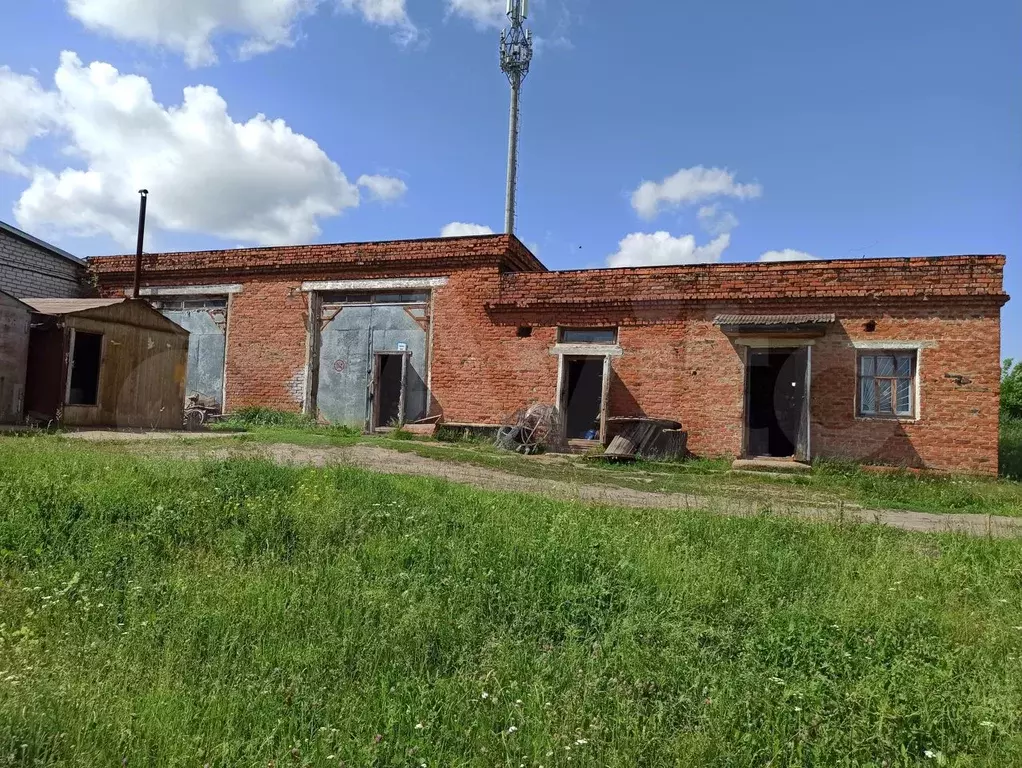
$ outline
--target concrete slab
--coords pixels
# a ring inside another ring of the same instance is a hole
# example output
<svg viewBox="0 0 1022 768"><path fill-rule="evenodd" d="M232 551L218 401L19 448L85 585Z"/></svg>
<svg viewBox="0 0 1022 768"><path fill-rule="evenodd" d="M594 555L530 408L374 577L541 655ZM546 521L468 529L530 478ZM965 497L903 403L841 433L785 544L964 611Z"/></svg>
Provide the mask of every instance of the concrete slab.
<svg viewBox="0 0 1022 768"><path fill-rule="evenodd" d="M789 459L756 458L754 459L740 459L733 462L732 469L739 471L746 471L780 473L802 473L811 471L811 465Z"/></svg>

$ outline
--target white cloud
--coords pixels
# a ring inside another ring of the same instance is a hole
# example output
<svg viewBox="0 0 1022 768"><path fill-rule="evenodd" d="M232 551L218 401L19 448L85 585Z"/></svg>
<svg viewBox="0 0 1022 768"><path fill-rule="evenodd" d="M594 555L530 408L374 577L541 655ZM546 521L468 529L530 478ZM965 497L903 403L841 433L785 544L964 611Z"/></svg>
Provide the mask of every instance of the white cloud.
<svg viewBox="0 0 1022 768"><path fill-rule="evenodd" d="M268 244L306 241L319 233L318 220L359 205L359 190L313 140L291 130L283 120L271 120L260 114L245 122L234 122L217 90L208 86L186 87L182 104L166 107L155 101L149 81L142 77L120 74L113 66L97 61L85 67L74 53L64 52L55 76L56 126L67 143L66 154L80 160L80 166L57 171L36 167L31 169L31 183L14 206L18 224L32 231L58 230L83 237L106 233L125 245L133 243L139 187L151 189L149 216L154 227L168 231L205 233L235 240Z"/></svg>
<svg viewBox="0 0 1022 768"><path fill-rule="evenodd" d="M408 16L406 5L406 0L339 0L342 8L348 11L359 13L368 23L393 28L395 40L402 44L412 43L419 35L419 31Z"/></svg>
<svg viewBox="0 0 1022 768"><path fill-rule="evenodd" d="M721 208L719 203L700 207L697 213L697 217L704 230L713 235L718 235L731 232L738 226L739 221L736 215L732 212Z"/></svg>
<svg viewBox="0 0 1022 768"><path fill-rule="evenodd" d="M184 56L186 62L193 67L213 64L217 59L213 40L226 36L241 37L237 54L246 57L292 45L295 26L300 19L313 13L323 0L66 0L68 12L88 28L120 39L166 48ZM414 38L416 31L406 13L405 0L338 0L341 8L360 14L367 22L395 28L397 39L407 42Z"/></svg>
<svg viewBox="0 0 1022 768"><path fill-rule="evenodd" d="M620 241L618 251L607 258L607 265L611 267L633 267L673 265L717 262L730 244L730 235L725 233L717 237L705 245L697 245L693 234L674 237L664 230L653 233L631 233Z"/></svg>
<svg viewBox="0 0 1022 768"><path fill-rule="evenodd" d="M631 203L636 212L645 219L653 219L663 207L675 207L686 204L694 204L720 197L743 199L755 198L762 194L762 187L755 183L744 184L736 182L733 173L725 169L697 166L681 170L659 182L643 181L633 193Z"/></svg>
<svg viewBox="0 0 1022 768"><path fill-rule="evenodd" d="M488 235L495 233L489 226L470 223L456 222L452 222L441 228L441 237L456 237L467 236Z"/></svg>
<svg viewBox="0 0 1022 768"><path fill-rule="evenodd" d="M57 110L57 100L54 94L47 92L34 77L17 74L5 66L0 68L0 170L25 176L29 170L14 157L23 152L32 140L45 134L52 128Z"/></svg>
<svg viewBox="0 0 1022 768"><path fill-rule="evenodd" d="M817 257L809 253L792 249L784 249L765 252L761 255L759 260L763 262L801 261L812 260L817 260Z"/></svg>
<svg viewBox="0 0 1022 768"><path fill-rule="evenodd" d="M449 13L467 18L481 28L499 28L507 24L506 7L506 0L446 0Z"/></svg>
<svg viewBox="0 0 1022 768"><path fill-rule="evenodd" d="M361 175L357 181L357 185L367 190L372 199L383 202L392 202L402 197L407 192L408 186L402 179L380 175Z"/></svg>

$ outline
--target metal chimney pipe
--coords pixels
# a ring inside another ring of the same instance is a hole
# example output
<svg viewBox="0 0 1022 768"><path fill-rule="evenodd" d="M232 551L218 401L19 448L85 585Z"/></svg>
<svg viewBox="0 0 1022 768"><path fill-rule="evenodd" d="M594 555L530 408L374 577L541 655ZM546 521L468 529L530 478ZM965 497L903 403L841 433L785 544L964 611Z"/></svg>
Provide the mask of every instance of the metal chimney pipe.
<svg viewBox="0 0 1022 768"><path fill-rule="evenodd" d="M147 203L148 189L139 190L140 202L136 256L134 274L134 283L133 298L137 299L140 298L142 265L143 250Z"/></svg>

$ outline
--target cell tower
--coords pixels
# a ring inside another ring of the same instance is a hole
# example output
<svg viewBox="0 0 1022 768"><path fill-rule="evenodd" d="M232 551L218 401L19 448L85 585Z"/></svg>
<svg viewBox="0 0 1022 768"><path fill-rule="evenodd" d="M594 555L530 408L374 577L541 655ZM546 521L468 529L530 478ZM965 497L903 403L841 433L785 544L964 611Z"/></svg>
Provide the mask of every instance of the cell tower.
<svg viewBox="0 0 1022 768"><path fill-rule="evenodd" d="M521 85L529 71L533 52L532 33L523 26L528 14L528 0L507 0L507 15L511 27L502 31L500 47L501 70L507 75L511 88L511 96L509 128L507 180L505 222L505 233L514 234L516 213L516 191L518 164L519 100Z"/></svg>

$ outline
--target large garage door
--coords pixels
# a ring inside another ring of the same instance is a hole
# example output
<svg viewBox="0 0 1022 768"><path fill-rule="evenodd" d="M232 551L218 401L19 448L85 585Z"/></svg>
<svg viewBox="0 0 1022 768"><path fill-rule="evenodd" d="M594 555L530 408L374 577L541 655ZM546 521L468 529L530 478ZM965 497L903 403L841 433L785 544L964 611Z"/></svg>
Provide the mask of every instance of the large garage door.
<svg viewBox="0 0 1022 768"><path fill-rule="evenodd" d="M379 353L402 352L408 355L405 398L405 422L422 418L427 412L427 354L429 293L386 293L324 293L322 299L319 374L317 390L317 404L320 417L331 423L352 425L361 428L383 426L371 423L374 376L374 366L380 365Z"/></svg>
<svg viewBox="0 0 1022 768"><path fill-rule="evenodd" d="M196 395L213 402L222 410L223 402L227 315L227 298L191 298L191 299L154 302L154 306L166 317L189 331L188 363L186 397Z"/></svg>

